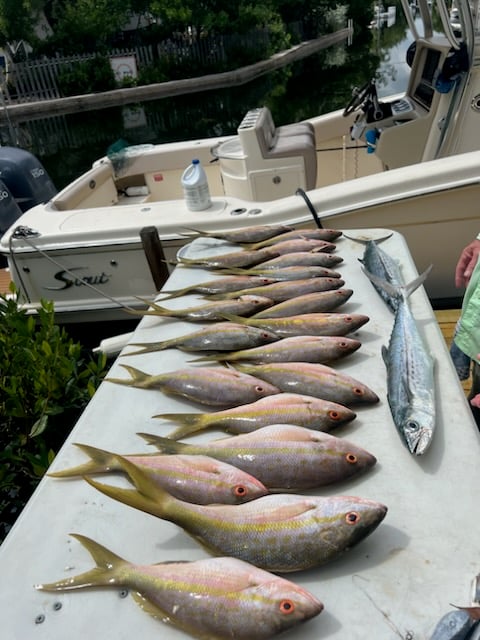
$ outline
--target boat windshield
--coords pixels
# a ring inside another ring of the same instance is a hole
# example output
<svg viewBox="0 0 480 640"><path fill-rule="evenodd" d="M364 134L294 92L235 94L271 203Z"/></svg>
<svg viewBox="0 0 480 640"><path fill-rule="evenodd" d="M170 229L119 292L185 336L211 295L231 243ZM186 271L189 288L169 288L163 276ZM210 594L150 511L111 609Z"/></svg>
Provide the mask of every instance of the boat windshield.
<svg viewBox="0 0 480 640"><path fill-rule="evenodd" d="M466 48L470 61L475 61L475 48L480 39L480 27L478 7L480 0L456 0L448 3L444 0L401 0L404 13L410 30L415 40L432 38L434 34L434 21L436 32L440 26L443 33L453 50L459 50L462 45Z"/></svg>

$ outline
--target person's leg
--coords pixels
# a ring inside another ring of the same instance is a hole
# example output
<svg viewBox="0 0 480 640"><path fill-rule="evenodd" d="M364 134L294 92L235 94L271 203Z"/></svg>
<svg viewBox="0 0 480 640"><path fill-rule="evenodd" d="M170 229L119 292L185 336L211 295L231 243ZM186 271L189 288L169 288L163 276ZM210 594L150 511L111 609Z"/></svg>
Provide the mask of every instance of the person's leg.
<svg viewBox="0 0 480 640"><path fill-rule="evenodd" d="M480 406L475 406L478 404L480 405L479 398L473 405L470 401L476 396L480 396L480 366L477 362L473 361L472 374L472 384L471 389L468 396L468 400L472 411L473 416L480 430Z"/></svg>

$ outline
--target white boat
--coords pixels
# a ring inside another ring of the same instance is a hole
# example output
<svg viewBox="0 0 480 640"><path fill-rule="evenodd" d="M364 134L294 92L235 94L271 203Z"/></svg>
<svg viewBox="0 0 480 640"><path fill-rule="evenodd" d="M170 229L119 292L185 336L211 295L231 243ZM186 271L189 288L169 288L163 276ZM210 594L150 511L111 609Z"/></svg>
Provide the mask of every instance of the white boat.
<svg viewBox="0 0 480 640"><path fill-rule="evenodd" d="M414 40L406 53L411 72L405 93L379 100L373 80L355 93L345 109L277 128L267 107L252 108L239 125L237 135L158 145L134 146L96 161L91 169L43 203L29 208L4 232L0 247L28 309L37 310L41 298L53 299L58 317L65 321L126 317L120 305L139 306L138 297L152 296L160 284L150 268L140 236L142 228L156 228L167 259L173 259L180 247L189 241L190 229L212 231L257 224L288 223L297 226L314 224L313 211L321 225L346 230L350 228L391 228L404 234L419 271L434 264L425 286L432 301L461 296L454 284L454 268L461 249L477 235L480 225L480 44L477 17L478 1L459 0L456 4L461 28L453 31L446 0L436 0L431 8L426 0L418 0L415 18L407 0L401 2ZM198 158L206 170L212 205L203 211L190 211L182 194L181 175L194 158Z"/></svg>

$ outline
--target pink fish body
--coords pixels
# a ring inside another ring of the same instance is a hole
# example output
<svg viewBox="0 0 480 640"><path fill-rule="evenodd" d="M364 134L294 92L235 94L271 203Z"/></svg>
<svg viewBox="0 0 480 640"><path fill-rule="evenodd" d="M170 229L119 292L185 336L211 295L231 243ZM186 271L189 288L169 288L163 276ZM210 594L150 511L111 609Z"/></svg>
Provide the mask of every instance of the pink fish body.
<svg viewBox="0 0 480 640"><path fill-rule="evenodd" d="M229 557L212 558L188 562L169 562L150 565L131 564L88 537L72 534L90 553L97 566L93 569L76 576L70 576L54 583L36 585L39 590L57 592L99 587L128 588L141 608L157 619L174 626L197 638L216 640L267 640L275 635L310 619L321 613L323 605L315 596L294 583L269 573L240 560Z"/></svg>
<svg viewBox="0 0 480 640"><path fill-rule="evenodd" d="M294 362L284 363L278 362L265 364L235 364L236 368L241 371L258 377L276 386L283 391L304 394L308 393L317 397L347 405L362 403L377 403L379 399L377 394L366 385L355 378L322 364L303 362Z"/></svg>
<svg viewBox="0 0 480 640"><path fill-rule="evenodd" d="M160 390L167 394L178 395L199 403L215 406L236 406L253 401L266 396L279 393L279 389L272 385L250 375L223 367L208 367L187 368L156 375L147 374L133 367L126 365L120 365L131 375L130 379L114 378L106 378L107 381L122 385L145 389Z"/></svg>
<svg viewBox="0 0 480 640"><path fill-rule="evenodd" d="M159 414L154 417L175 422L181 425L174 433L170 434L170 438L181 438L211 427L216 427L235 434L248 433L265 426L277 423L294 424L316 430L327 432L354 419L356 415L351 409L341 404L306 395L291 393L279 393L258 400L252 403L242 405L221 411L206 413L193 413Z"/></svg>
<svg viewBox="0 0 480 640"><path fill-rule="evenodd" d="M141 434L148 442L167 454L179 452L191 454L207 455L236 466L260 480L272 491L302 491L347 480L367 471L375 465L376 459L372 454L345 439L294 425L277 424L264 427L250 433L227 437L203 443L188 444L149 434Z"/></svg>
<svg viewBox="0 0 480 640"><path fill-rule="evenodd" d="M228 504L238 504L266 495L269 491L259 480L235 466L220 460L204 455L174 454L170 455L150 454L134 454L122 456L84 444L76 444L89 457L89 461L72 468L49 473L48 476L60 478L82 476L95 473L123 472L122 458L139 467L156 483L177 498L199 504L221 503Z"/></svg>

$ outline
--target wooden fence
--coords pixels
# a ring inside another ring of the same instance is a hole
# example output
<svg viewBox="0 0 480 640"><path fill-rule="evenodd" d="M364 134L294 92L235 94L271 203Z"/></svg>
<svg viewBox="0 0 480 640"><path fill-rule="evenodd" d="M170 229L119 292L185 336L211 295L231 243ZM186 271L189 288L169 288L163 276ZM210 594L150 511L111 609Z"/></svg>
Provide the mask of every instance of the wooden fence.
<svg viewBox="0 0 480 640"><path fill-rule="evenodd" d="M173 59L180 64L190 60L204 67L223 62L228 59L229 53L232 49L245 48L264 48L268 42L268 30L258 30L244 36L224 36L195 39L182 37L168 39L154 45L142 46L126 49L113 49L105 57L113 59L119 56L134 56L138 71L148 67L165 58ZM8 82L1 83L5 104L10 104L52 99L63 97L58 82L59 74L89 60L96 59L97 53L63 57L59 55L53 58L31 59L13 64L9 72Z"/></svg>

